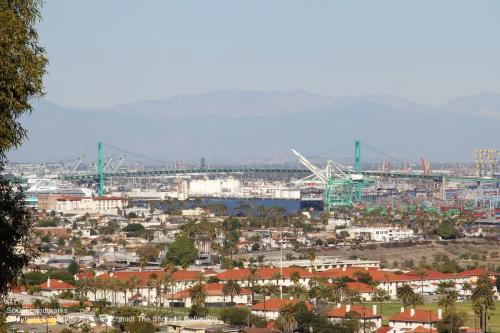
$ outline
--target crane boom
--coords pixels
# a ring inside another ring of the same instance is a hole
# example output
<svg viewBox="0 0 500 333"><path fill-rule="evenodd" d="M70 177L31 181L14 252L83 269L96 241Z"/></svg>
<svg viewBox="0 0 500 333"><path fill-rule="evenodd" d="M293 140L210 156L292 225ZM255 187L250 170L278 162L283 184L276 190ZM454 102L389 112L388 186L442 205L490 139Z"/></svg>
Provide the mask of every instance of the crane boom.
<svg viewBox="0 0 500 333"><path fill-rule="evenodd" d="M329 181L328 180L328 177L322 170L318 168L297 151L291 148L291 152L295 155L296 155L300 163L302 164L309 170L317 177L321 180L325 182Z"/></svg>

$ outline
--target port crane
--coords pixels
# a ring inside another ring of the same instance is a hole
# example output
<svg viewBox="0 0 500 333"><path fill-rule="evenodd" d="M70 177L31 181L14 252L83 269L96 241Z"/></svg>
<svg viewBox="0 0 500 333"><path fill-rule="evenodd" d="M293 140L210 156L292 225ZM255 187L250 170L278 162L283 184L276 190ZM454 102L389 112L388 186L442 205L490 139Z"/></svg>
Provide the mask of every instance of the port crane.
<svg viewBox="0 0 500 333"><path fill-rule="evenodd" d="M328 160L324 169L317 167L301 154L292 148L291 152L297 157L298 161L313 174L306 178L320 185L324 186L323 199L324 197L324 210L328 212L332 209L338 207L347 207L352 205L354 201L361 199L361 188L374 183L371 179L365 177L360 172L360 158L355 160L355 173L349 172L344 167L334 161ZM356 151L356 156L358 156L358 151Z"/></svg>

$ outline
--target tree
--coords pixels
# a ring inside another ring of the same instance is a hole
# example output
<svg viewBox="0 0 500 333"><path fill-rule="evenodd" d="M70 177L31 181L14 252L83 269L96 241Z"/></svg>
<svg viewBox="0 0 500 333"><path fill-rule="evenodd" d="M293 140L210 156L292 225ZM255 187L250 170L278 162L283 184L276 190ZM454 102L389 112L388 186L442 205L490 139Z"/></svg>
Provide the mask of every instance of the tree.
<svg viewBox="0 0 500 333"><path fill-rule="evenodd" d="M162 279L162 282L164 286L164 292L166 293L170 292L170 300L169 304L171 308L171 314L173 317L173 309L174 311L173 302L174 294L176 285L176 281L174 277L175 268L171 267L165 269L165 274Z"/></svg>
<svg viewBox="0 0 500 333"><path fill-rule="evenodd" d="M296 311L295 304L291 303L287 303L289 304L286 304L280 309L278 318L277 320L278 326L282 329L284 333L292 333L298 327L298 323L295 317L296 313Z"/></svg>
<svg viewBox="0 0 500 333"><path fill-rule="evenodd" d="M190 297L192 301L192 302L195 306L204 307L205 303L205 300L207 296L207 293L204 286L201 282L199 282L193 286L190 290Z"/></svg>
<svg viewBox="0 0 500 333"><path fill-rule="evenodd" d="M332 299L339 300L340 302L344 298L347 293L348 289L346 282L340 279L336 279L332 282L331 287Z"/></svg>
<svg viewBox="0 0 500 333"><path fill-rule="evenodd" d="M469 297L469 294L472 289L472 285L468 282L464 282L462 286L462 290L466 299ZM500 279L497 279L497 281L500 281ZM497 288L497 290L500 290L500 288Z"/></svg>
<svg viewBox="0 0 500 333"><path fill-rule="evenodd" d="M453 310L451 311L446 311L443 315L443 319L436 323L436 328L439 333L457 333L461 332L460 329L464 324L466 320L467 316L465 312L457 312Z"/></svg>
<svg viewBox="0 0 500 333"><path fill-rule="evenodd" d="M418 302L419 298L410 285L406 284L404 284L404 285L398 288L397 291L397 298L402 302L404 307L411 305L415 306Z"/></svg>
<svg viewBox="0 0 500 333"><path fill-rule="evenodd" d="M425 294L424 293L424 289L423 280L424 276L428 275L427 274L427 270L423 267L421 267L416 270L417 277L418 276L419 276L421 285L421 295Z"/></svg>
<svg viewBox="0 0 500 333"><path fill-rule="evenodd" d="M290 287L289 291L290 295L296 299L299 299L303 296L307 296L307 289L302 285L303 284L297 283Z"/></svg>
<svg viewBox="0 0 500 333"><path fill-rule="evenodd" d="M187 268L190 265L196 260L198 256L198 252L195 247L193 241L184 235L177 238L173 243L168 246L168 251L166 257L167 262Z"/></svg>
<svg viewBox="0 0 500 333"><path fill-rule="evenodd" d="M372 297L372 299L374 302L378 302L380 305L380 313L383 313L383 307L382 309L383 303L388 302L391 298L388 292L384 289L380 288L376 288L374 293Z"/></svg>
<svg viewBox="0 0 500 333"><path fill-rule="evenodd" d="M345 301L351 304L357 303L361 303L363 300L363 299L360 294L357 290L351 289L348 288L346 293L345 296Z"/></svg>
<svg viewBox="0 0 500 333"><path fill-rule="evenodd" d="M248 285L251 291L251 299L252 305L254 304L255 300L255 293L257 290L256 286L257 287L255 282L257 281L258 277L257 273L258 271L256 267L251 266L248 270L249 273L247 277L247 287Z"/></svg>
<svg viewBox="0 0 500 333"><path fill-rule="evenodd" d="M68 272L73 275L77 274L79 270L79 267L77 263L74 260L68 265L67 270Z"/></svg>
<svg viewBox="0 0 500 333"><path fill-rule="evenodd" d="M239 295L241 289L237 281L233 280L228 280L223 286L223 294L226 295L230 295L231 305L235 305L233 303L233 300L234 296Z"/></svg>
<svg viewBox="0 0 500 333"><path fill-rule="evenodd" d="M13 0L9 1L1 0L0 5L0 135L0 174L5 162L5 153L10 149L19 147L27 133L20 123L20 116L32 110L31 100L43 95L43 77L47 60L44 49L38 45L38 35L35 27L40 18L41 0ZM4 299L10 289L22 275L22 270L37 253L30 239L33 223L32 213L25 208L25 197L20 187L16 188L0 175L0 294L0 302ZM3 322L3 314L1 314L0 322Z"/></svg>
<svg viewBox="0 0 500 333"><path fill-rule="evenodd" d="M487 328L487 320L489 316L489 312L495 307L494 302L494 295L492 287L490 284L488 273L486 273L478 279L476 286L472 292L471 297L472 300L474 313L479 316L480 322L480 326L483 332L486 332Z"/></svg>
<svg viewBox="0 0 500 333"><path fill-rule="evenodd" d="M0 120L0 152L2 156L9 149L19 147L27 132L21 125L19 120L21 115L32 110L31 99L43 96L43 77L47 60L44 49L38 45L38 35L35 27L40 18L41 0L15 0L9 1L1 0L0 5L0 19L2 23L0 27L0 108L1 115Z"/></svg>
<svg viewBox="0 0 500 333"><path fill-rule="evenodd" d="M221 311L219 318L227 324L241 326L246 325L260 327L264 327L266 322L260 317L253 315L248 308L244 307L229 307L231 308L226 308Z"/></svg>
<svg viewBox="0 0 500 333"><path fill-rule="evenodd" d="M437 228L436 232L441 238L446 239L454 239L457 237L458 233L454 226L448 222L444 222L440 224L441 225Z"/></svg>

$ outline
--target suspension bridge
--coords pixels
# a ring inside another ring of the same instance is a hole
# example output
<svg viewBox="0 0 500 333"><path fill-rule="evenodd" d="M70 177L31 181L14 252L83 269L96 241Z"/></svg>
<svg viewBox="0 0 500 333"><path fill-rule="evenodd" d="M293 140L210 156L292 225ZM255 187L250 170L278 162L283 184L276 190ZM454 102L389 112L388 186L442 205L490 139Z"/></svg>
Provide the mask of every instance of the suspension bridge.
<svg viewBox="0 0 500 333"><path fill-rule="evenodd" d="M392 171L388 170L376 171L362 170L361 141L356 141L354 147L354 159L353 168L347 168L328 159L325 169L317 167L301 154L292 149L302 167L201 167L180 168L170 167L147 170L120 170L126 154L132 154L167 166L168 162L128 152L122 149L106 145L121 152L120 158L114 158L110 156L104 157L103 143L99 142L97 146L97 162L92 164L87 172L76 172L82 162L83 156L78 157L72 166L66 166L64 170L60 175L60 179L72 182L97 182L97 196L104 196L104 184L106 179L125 177L154 177L194 175L229 174L292 174L310 181L315 182L324 189L323 194L325 207L327 210L339 206L351 206L352 202L361 200L362 189L372 184L374 179L419 180L433 183L435 187L442 187L448 182L466 182L475 183L478 187L485 183L493 183L496 188L500 184L500 179L496 178L472 177L455 177L441 174L423 173L404 171ZM389 157L391 156L372 148L371 149Z"/></svg>

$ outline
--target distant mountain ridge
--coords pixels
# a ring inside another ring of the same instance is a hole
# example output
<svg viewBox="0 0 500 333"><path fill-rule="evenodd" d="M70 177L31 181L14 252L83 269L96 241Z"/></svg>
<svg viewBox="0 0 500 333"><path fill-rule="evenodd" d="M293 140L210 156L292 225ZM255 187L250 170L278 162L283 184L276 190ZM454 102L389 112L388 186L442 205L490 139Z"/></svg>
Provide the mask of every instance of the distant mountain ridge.
<svg viewBox="0 0 500 333"><path fill-rule="evenodd" d="M422 156L437 161L471 161L474 148L494 146L500 139L500 94L484 93L458 98L438 107L427 106L393 95L348 96L337 98L300 91L286 92L273 92L230 90L220 90L197 95L181 95L161 100L142 101L98 109L68 108L43 100L34 102L34 113L22 120L31 137L20 149L9 154L11 161L51 161L73 155L100 140L128 150L163 159L195 161L204 156L209 161L231 161L254 160L281 162L293 159L288 150L292 146L306 153L325 151L340 145L350 147L343 152L336 152L334 156L351 156L353 140L360 139L395 156L416 160Z"/></svg>

